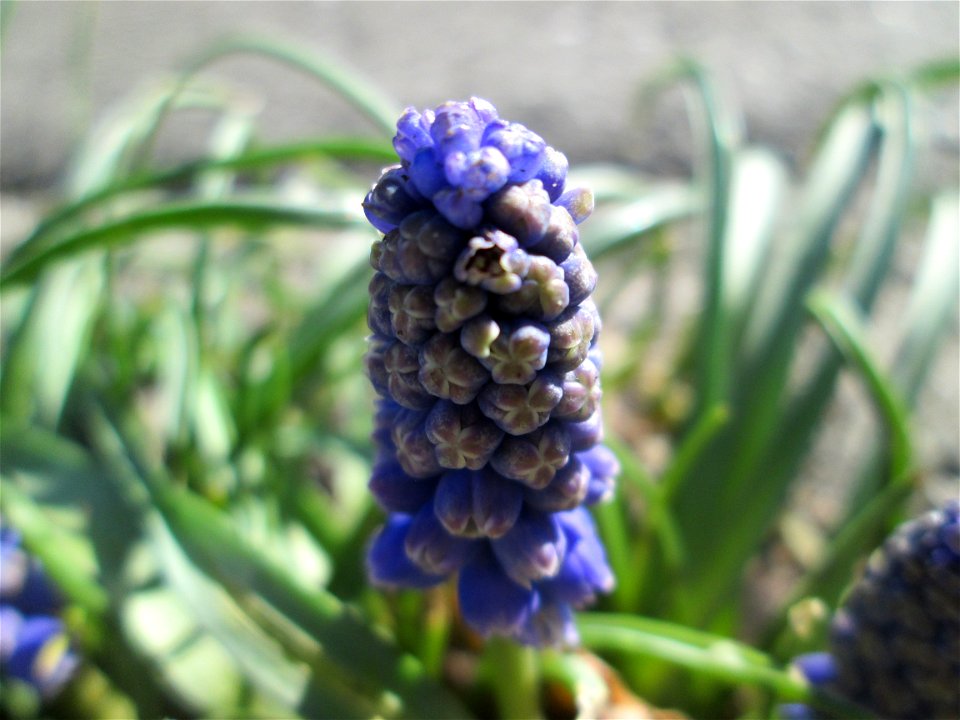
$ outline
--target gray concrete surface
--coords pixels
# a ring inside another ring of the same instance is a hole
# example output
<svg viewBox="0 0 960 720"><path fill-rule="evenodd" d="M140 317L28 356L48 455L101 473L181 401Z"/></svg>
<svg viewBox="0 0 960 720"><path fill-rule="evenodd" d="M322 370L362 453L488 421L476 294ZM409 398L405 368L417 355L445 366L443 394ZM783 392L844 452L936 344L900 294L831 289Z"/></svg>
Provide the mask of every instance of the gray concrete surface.
<svg viewBox="0 0 960 720"><path fill-rule="evenodd" d="M155 77L173 70L214 39L230 33L254 32L291 40L335 56L381 86L402 105L431 106L443 100L477 94L491 99L506 117L527 123L575 160L623 160L672 172L682 170L688 156L686 131L675 113L652 128L637 128L633 102L639 84L680 54L696 57L712 69L722 88L742 106L749 139L774 147L791 160L801 159L824 115L850 86L864 78L958 52L959 3L953 2L269 2L88 2L18 2L4 33L0 103L0 189L22 191L47 187L65 165L73 140L90 120ZM233 59L218 64L213 71L242 85L262 100L267 137L288 138L359 128L356 115L315 83L265 60ZM172 156L189 154L196 144L189 125L165 138L160 151Z"/></svg>

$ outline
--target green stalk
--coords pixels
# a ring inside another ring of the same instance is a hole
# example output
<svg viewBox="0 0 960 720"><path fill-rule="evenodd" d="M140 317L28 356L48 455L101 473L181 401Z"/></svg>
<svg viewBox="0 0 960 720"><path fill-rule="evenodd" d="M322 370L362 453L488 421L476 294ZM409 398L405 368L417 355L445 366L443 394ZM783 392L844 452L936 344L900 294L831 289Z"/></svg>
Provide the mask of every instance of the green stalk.
<svg viewBox="0 0 960 720"><path fill-rule="evenodd" d="M490 678L499 711L499 717L503 720L536 720L543 717L540 705L539 682L539 657L536 650L505 638L492 637L487 645L484 659L490 674Z"/></svg>

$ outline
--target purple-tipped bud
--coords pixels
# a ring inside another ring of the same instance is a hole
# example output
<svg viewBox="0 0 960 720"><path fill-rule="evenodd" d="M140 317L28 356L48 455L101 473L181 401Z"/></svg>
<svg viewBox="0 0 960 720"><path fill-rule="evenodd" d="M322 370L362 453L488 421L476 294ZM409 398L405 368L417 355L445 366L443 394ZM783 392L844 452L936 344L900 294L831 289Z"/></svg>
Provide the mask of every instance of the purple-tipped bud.
<svg viewBox="0 0 960 720"><path fill-rule="evenodd" d="M591 474L589 469L576 455L571 455L567 464L560 469L546 487L539 490L525 488L525 499L527 504L532 507L545 512L556 512L574 509L584 502L590 488Z"/></svg>
<svg viewBox="0 0 960 720"><path fill-rule="evenodd" d="M397 133L393 140L393 145L399 157L407 164L411 163L417 152L424 148L432 148L433 141L430 135L430 128L434 119L434 112L428 109L422 114L412 107L408 107L398 121L397 126Z"/></svg>
<svg viewBox="0 0 960 720"><path fill-rule="evenodd" d="M458 570L474 556L479 548L476 541L452 535L446 531L437 518L432 506L426 505L414 516L406 536L404 544L405 553L421 570L429 575L447 575Z"/></svg>
<svg viewBox="0 0 960 720"><path fill-rule="evenodd" d="M489 345L486 355L478 358L483 365L490 371L492 379L497 383L516 384L525 384L533 381L539 371L543 369L547 363L551 340L550 335L542 324L532 322L519 322L503 326L496 337ZM472 350L463 343L467 350Z"/></svg>
<svg viewBox="0 0 960 720"><path fill-rule="evenodd" d="M518 437L505 436L499 447L492 457L490 463L495 470L505 477L521 482L534 489L541 489L547 486L558 472L568 461L571 453L571 445L569 435L564 427L558 423L548 423L547 425L527 435Z"/></svg>
<svg viewBox="0 0 960 720"><path fill-rule="evenodd" d="M511 315L524 315L542 321L555 320L570 304L570 289L565 281L564 270L550 259L540 255L533 255L526 277L518 290L513 293L496 297L496 308Z"/></svg>
<svg viewBox="0 0 960 720"><path fill-rule="evenodd" d="M430 133L437 151L444 157L456 152L470 152L477 149L487 123L482 112L478 112L477 106L462 102L448 102L436 108L434 121L430 129Z"/></svg>
<svg viewBox="0 0 960 720"><path fill-rule="evenodd" d="M519 516L523 506L523 492L521 486L514 482L501 477L489 469L479 471L458 470L444 473L437 488L435 507L436 515L449 533L459 536L475 538L480 537L495 538L503 536L511 529Z"/></svg>
<svg viewBox="0 0 960 720"><path fill-rule="evenodd" d="M534 177L540 170L544 159L546 144L541 137L520 124L497 120L488 125L483 137L483 145L498 149L508 161L511 169L509 179L513 183L522 183Z"/></svg>
<svg viewBox="0 0 960 720"><path fill-rule="evenodd" d="M386 169L377 183L367 195L362 204L366 218L376 229L385 234L397 227L404 218L424 207L425 201L413 185L407 171L399 165Z"/></svg>
<svg viewBox="0 0 960 720"><path fill-rule="evenodd" d="M507 181L510 170L510 163L496 148L484 147L470 153L458 152L452 153L446 157L444 168L447 181L455 187L460 189L465 197L478 203L504 186Z"/></svg>
<svg viewBox="0 0 960 720"><path fill-rule="evenodd" d="M569 164L564 154L548 146L545 150L543 163L536 179L540 180L551 201L556 202L563 192Z"/></svg>
<svg viewBox="0 0 960 720"><path fill-rule="evenodd" d="M550 418L551 412L560 401L563 392L561 384L557 378L547 373L542 373L530 385L520 385L489 383L478 398L479 407L483 413L497 424L503 431L512 435L524 435L544 425Z"/></svg>
<svg viewBox="0 0 960 720"><path fill-rule="evenodd" d="M456 258L465 239L462 232L451 225L434 211L420 211L407 216L396 229L392 230L380 241L374 245L371 251L371 264L397 283L423 285L433 285L448 275L453 262Z"/></svg>
<svg viewBox="0 0 960 720"><path fill-rule="evenodd" d="M444 169L442 163L437 160L437 155L431 147L424 147L416 152L407 170L411 181L418 192L425 198L433 198L438 192L447 187Z"/></svg>
<svg viewBox="0 0 960 720"><path fill-rule="evenodd" d="M405 472L416 478L427 478L440 474L442 470L433 445L427 434L425 424L428 414L407 410L402 410L396 413L391 434L391 439L394 445L397 459Z"/></svg>
<svg viewBox="0 0 960 720"><path fill-rule="evenodd" d="M589 357L575 369L567 373L563 378L562 390L563 394L560 402L555 409L554 416L560 419L577 422L585 420L592 416L600 407L602 392L600 385L600 371Z"/></svg>
<svg viewBox="0 0 960 720"><path fill-rule="evenodd" d="M587 357L597 328L596 324L597 312L591 299L578 306L571 306L555 320L546 324L550 337L547 361L554 370L561 372L571 371L580 366Z"/></svg>
<svg viewBox="0 0 960 720"><path fill-rule="evenodd" d="M425 588L438 584L446 578L442 575L431 575L421 570L408 556L405 549L405 542L413 519L409 514L393 513L388 518L386 523L374 537L367 554L367 568L368 576L373 584L388 587L408 587Z"/></svg>
<svg viewBox="0 0 960 720"><path fill-rule="evenodd" d="M413 478L405 472L399 462L392 458L386 458L374 464L368 487L380 505L389 512L397 512L413 514L432 501L437 485L436 478L422 479Z"/></svg>
<svg viewBox="0 0 960 720"><path fill-rule="evenodd" d="M500 443L504 433L481 413L474 403L462 406L443 400L437 402L427 418L425 426L426 434L430 442L434 444L436 461L444 468L453 469L467 468L476 470L485 466Z"/></svg>
<svg viewBox="0 0 960 720"><path fill-rule="evenodd" d="M555 515L530 511L522 514L508 534L491 542L494 552L508 576L522 586L529 587L533 581L555 576L560 571L566 549L566 540Z"/></svg>
<svg viewBox="0 0 960 720"><path fill-rule="evenodd" d="M419 384L428 392L437 398L448 399L460 405L472 402L489 379L489 374L483 366L463 349L455 335L445 334L436 334L421 347L418 358Z"/></svg>
<svg viewBox="0 0 960 720"><path fill-rule="evenodd" d="M436 400L421 383L418 377L420 369L419 352L414 348L395 341L384 350L382 356L383 373L386 377L387 394L400 405L413 410L429 410ZM368 354L369 365L376 360ZM375 372L379 375L379 368L374 368Z"/></svg>

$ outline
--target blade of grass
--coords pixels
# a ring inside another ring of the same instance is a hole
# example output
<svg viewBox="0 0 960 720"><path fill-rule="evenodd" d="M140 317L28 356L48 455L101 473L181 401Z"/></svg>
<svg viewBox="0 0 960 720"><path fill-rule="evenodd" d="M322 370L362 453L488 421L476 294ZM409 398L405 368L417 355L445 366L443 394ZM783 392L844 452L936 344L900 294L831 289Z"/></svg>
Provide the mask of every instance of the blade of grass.
<svg viewBox="0 0 960 720"><path fill-rule="evenodd" d="M384 96L378 88L364 80L355 72L345 69L342 63L315 51L300 47L288 41L278 41L259 36L241 36L226 39L211 46L187 64L184 78L188 78L213 62L234 54L253 54L268 57L302 71L320 80L355 107L388 137L392 137L396 131L395 124L400 112L395 103Z"/></svg>
<svg viewBox="0 0 960 720"><path fill-rule="evenodd" d="M23 244L14 252L0 275L0 287L33 281L50 263L94 249L117 247L131 243L143 233L172 228L198 229L230 226L252 231L280 225L331 228L360 227L362 223L358 214L260 201L233 199L222 201L172 203L143 210L134 214L59 238L53 243L40 248Z"/></svg>

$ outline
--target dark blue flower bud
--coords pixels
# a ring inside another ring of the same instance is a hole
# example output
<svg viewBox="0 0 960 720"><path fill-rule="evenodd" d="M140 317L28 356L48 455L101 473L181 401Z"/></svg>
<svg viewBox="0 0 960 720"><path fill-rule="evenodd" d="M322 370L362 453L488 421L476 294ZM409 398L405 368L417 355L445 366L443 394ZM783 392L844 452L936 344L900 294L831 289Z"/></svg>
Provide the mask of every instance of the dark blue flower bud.
<svg viewBox="0 0 960 720"><path fill-rule="evenodd" d="M470 239L466 247L457 259L454 268L454 275L460 282L481 288L496 294L505 294L514 292L519 289L530 266L530 258L519 246L515 238L499 230L487 230Z"/></svg>
<svg viewBox="0 0 960 720"><path fill-rule="evenodd" d="M598 409L588 419L578 422L564 422L564 427L569 438L571 450L576 452L589 450L603 440L603 427L601 413Z"/></svg>
<svg viewBox="0 0 960 720"><path fill-rule="evenodd" d="M463 406L441 400L436 403L426 420L425 430L430 442L435 446L435 457L442 468L454 469L467 468L475 470L484 467L500 443L504 433L481 413L474 403Z"/></svg>
<svg viewBox="0 0 960 720"><path fill-rule="evenodd" d="M470 153L458 152L452 153L446 157L444 168L447 181L453 186L460 189L465 197L476 202L482 201L505 185L510 171L510 163L496 148L483 147Z"/></svg>
<svg viewBox="0 0 960 720"><path fill-rule="evenodd" d="M435 397L449 400L462 405L473 401L489 379L489 374L483 366L463 349L455 335L437 333L421 347L417 361L419 385Z"/></svg>
<svg viewBox="0 0 960 720"><path fill-rule="evenodd" d="M471 559L479 549L477 541L455 536L447 532L437 518L432 505L425 505L413 518L405 539L404 548L406 555L424 572L431 575L447 575L458 570Z"/></svg>
<svg viewBox="0 0 960 720"><path fill-rule="evenodd" d="M529 487L525 488L525 501L530 507L547 512L556 512L570 510L582 504L587 496L590 488L591 474L589 468L574 453L569 460L556 474L546 487L536 490Z"/></svg>
<svg viewBox="0 0 960 720"><path fill-rule="evenodd" d="M459 470L447 472L442 477L436 491L435 511L440 521L451 534L466 537L480 537L495 538L503 536L513 527L523 507L523 492L519 484L501 477L488 468L480 471Z"/></svg>
<svg viewBox="0 0 960 720"><path fill-rule="evenodd" d="M399 462L392 458L384 458L374 464L368 486L371 492L382 507L389 512L397 512L413 514L432 501L437 485L437 478L420 479L412 477L405 472Z"/></svg>
<svg viewBox="0 0 960 720"><path fill-rule="evenodd" d="M483 145L498 149L508 161L511 169L509 179L512 183L522 183L534 177L540 170L544 159L546 144L542 138L522 125L501 120L495 120L488 125L483 136Z"/></svg>
<svg viewBox="0 0 960 720"><path fill-rule="evenodd" d="M426 202L413 185L406 169L398 165L384 170L382 176L367 195L362 204L366 218L376 229L385 234L396 228L405 217L425 207Z"/></svg>
<svg viewBox="0 0 960 720"><path fill-rule="evenodd" d="M536 179L540 180L544 189L547 193L551 202L556 202L563 192L568 168L568 160L564 154L548 146L545 150L543 162Z"/></svg>
<svg viewBox="0 0 960 720"><path fill-rule="evenodd" d="M467 229L476 226L482 218L483 210L479 201L473 198L472 194L462 188L444 188L437 191L433 196L433 202L439 212L451 223L459 228Z"/></svg>
<svg viewBox="0 0 960 720"><path fill-rule="evenodd" d="M70 644L63 621L59 618L43 615L24 616L17 630L16 643L3 668L7 677L14 678L31 685L45 698L52 697L70 679L80 662Z"/></svg>
<svg viewBox="0 0 960 720"><path fill-rule="evenodd" d="M407 169L411 181L415 188L423 197L432 198L447 186L443 164L438 159L432 147L426 147L417 151L411 163Z"/></svg>
<svg viewBox="0 0 960 720"><path fill-rule="evenodd" d="M490 383L483 390L478 399L479 407L483 413L497 424L503 431L512 435L524 435L544 425L550 418L551 412L560 401L563 393L562 386L557 378L547 373L540 373L532 383L525 385Z"/></svg>
<svg viewBox="0 0 960 720"><path fill-rule="evenodd" d="M523 483L534 489L541 489L547 486L556 474L568 462L571 451L570 437L563 425L552 421L542 428L523 436L505 436L490 461L491 466L503 476Z"/></svg>
<svg viewBox="0 0 960 720"><path fill-rule="evenodd" d="M430 128L434 120L434 112L428 109L422 114L412 107L408 107L398 121L397 126L397 133L393 140L393 145L399 157L407 164L411 163L418 151L424 148L432 148L434 142L430 136Z"/></svg>
<svg viewBox="0 0 960 720"><path fill-rule="evenodd" d="M461 612L466 622L483 635L499 634L516 636L537 612L539 608L539 595L520 585L509 578L492 552L488 550L480 555L460 572L458 591Z"/></svg>
<svg viewBox="0 0 960 720"><path fill-rule="evenodd" d="M590 474L589 487L587 494L584 500L584 505L590 505L610 499L613 495L615 480L621 472L621 466L614 453L607 447L603 445L596 445L588 450L576 453L576 457L580 459L588 469Z"/></svg>
<svg viewBox="0 0 960 720"><path fill-rule="evenodd" d="M494 553L507 575L515 582L524 587L531 587L532 582L557 575L560 571L566 549L566 538L555 515L526 510L517 520L509 532L491 543Z"/></svg>
<svg viewBox="0 0 960 720"><path fill-rule="evenodd" d="M412 521L410 514L392 513L388 518L385 524L374 537L367 554L367 572L371 582L377 585L389 587L408 587L425 588L438 584L445 579L445 575L431 575L421 570L408 556L405 549L406 540Z"/></svg>

